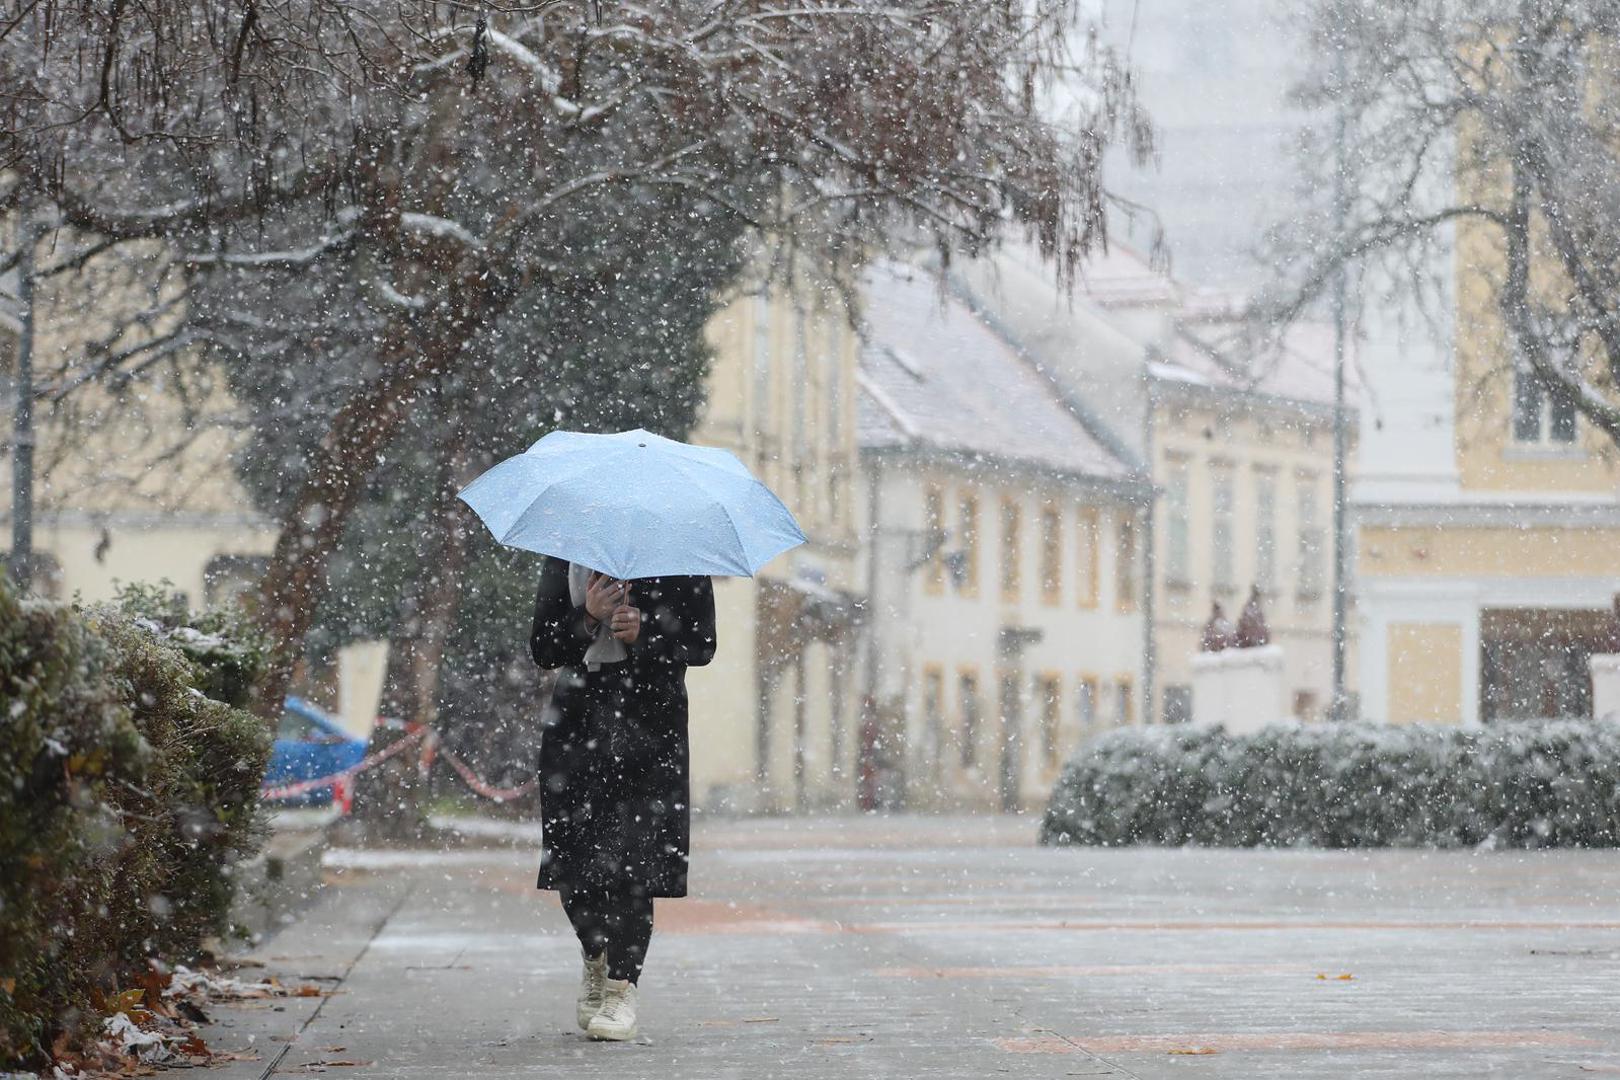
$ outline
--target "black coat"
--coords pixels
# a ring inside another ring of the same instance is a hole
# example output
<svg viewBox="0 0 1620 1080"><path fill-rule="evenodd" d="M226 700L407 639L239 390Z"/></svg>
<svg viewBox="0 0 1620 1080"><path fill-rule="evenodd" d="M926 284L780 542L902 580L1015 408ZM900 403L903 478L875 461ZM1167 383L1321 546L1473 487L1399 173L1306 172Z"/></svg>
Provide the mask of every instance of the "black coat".
<svg viewBox="0 0 1620 1080"><path fill-rule="evenodd" d="M538 885L544 889L597 886L637 890L651 896L677 897L686 895L690 813L688 719L685 668L710 662L716 643L712 584L707 577L673 576L632 581L629 602L643 613L643 624L627 660L587 671L583 656L592 639L585 629L586 612L570 600L567 561L546 557L535 605L530 651L540 667L561 669L543 719L539 774L543 839Z"/></svg>

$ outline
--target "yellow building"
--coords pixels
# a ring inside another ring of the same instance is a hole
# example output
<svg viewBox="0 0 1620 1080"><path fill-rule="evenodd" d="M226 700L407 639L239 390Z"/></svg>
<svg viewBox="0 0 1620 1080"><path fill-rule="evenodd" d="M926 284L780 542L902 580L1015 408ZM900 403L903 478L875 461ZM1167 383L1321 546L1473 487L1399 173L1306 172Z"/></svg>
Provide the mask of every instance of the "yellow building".
<svg viewBox="0 0 1620 1080"><path fill-rule="evenodd" d="M211 602L255 580L276 539L273 525L252 509L230 463L237 443L225 429L207 422L224 397L196 370L188 371L188 398L174 392L173 376L159 366L147 381L148 392L115 400L92 382L75 389L64 405L45 400L37 405L34 498L35 590L50 599L108 600L120 583L170 581L194 604ZM98 358L165 335L163 319L116 337L112 328L128 324L136 310L162 308L124 260L91 262L80 273L49 277L35 288L34 371L79 373ZM15 271L0 281L0 385L4 386L5 425L9 435L15 401L20 314ZM57 232L37 245L36 264L43 272L75 254L73 236ZM12 515L11 442L6 442L4 520L9 544ZM185 366L185 356L176 354L167 362Z"/></svg>
<svg viewBox="0 0 1620 1080"><path fill-rule="evenodd" d="M756 579L717 579L715 586L720 649L714 664L690 671L693 797L699 808L766 812L853 805L859 726L855 670L859 616L859 548L856 530L855 366L858 341L838 292L801 268L793 286L741 291L711 322L709 332L715 355L708 377L706 407L692 440L733 450L790 507L809 542L771 562Z"/></svg>
<svg viewBox="0 0 1620 1080"><path fill-rule="evenodd" d="M1235 315L1215 297L1195 295L1182 300L1171 335L1162 341L1148 365L1149 450L1159 491L1154 532L1154 593L1158 718L1179 723L1191 715L1192 660L1216 602L1234 624L1252 589L1257 589L1273 643L1282 647L1290 716L1302 720L1322 719L1331 701L1333 387L1330 340L1310 328L1301 329L1278 355L1270 356L1250 374L1226 359L1220 348L1234 327Z"/></svg>
<svg viewBox="0 0 1620 1080"><path fill-rule="evenodd" d="M811 539L809 545L776 561L759 580L717 583L723 648L714 667L693 673L694 712L694 796L700 805L748 810L841 804L853 797L855 701L852 678L856 544L854 534L854 334L833 293L801 287L797 293L741 296L714 319L710 334L717 351L707 390L710 405L693 439L732 449L790 504ZM231 465L236 442L224 429L187 415L172 386L159 377L138 404L113 404L91 387L78 391L73 412L40 409L34 520L36 592L53 599L107 600L120 583L168 580L194 604L209 604L257 582L276 540L276 526L254 510ZM89 278L62 277L68 291L42 290L36 301L36 370L82 364L113 319L108 303L144 301L131 281L100 282L92 264ZM344 649L332 679L332 703L355 730L370 730L387 653L378 645ZM0 283L0 379L8 429L15 392L17 285L14 273ZM62 257L61 241L41 246L40 265ZM12 493L8 475L1 522L10 533ZM212 406L223 412L223 392Z"/></svg>
<svg viewBox="0 0 1620 1080"><path fill-rule="evenodd" d="M1367 379L1380 404L1364 413L1363 457L1354 498L1363 648L1359 662L1363 715L1373 720L1475 724L1508 719L1591 715L1590 654L1608 649L1609 611L1620 582L1620 499L1612 445L1514 363L1512 345L1498 315L1493 288L1501 278L1503 255L1486 229L1459 225L1452 254L1454 313L1439 340L1371 359Z"/></svg>

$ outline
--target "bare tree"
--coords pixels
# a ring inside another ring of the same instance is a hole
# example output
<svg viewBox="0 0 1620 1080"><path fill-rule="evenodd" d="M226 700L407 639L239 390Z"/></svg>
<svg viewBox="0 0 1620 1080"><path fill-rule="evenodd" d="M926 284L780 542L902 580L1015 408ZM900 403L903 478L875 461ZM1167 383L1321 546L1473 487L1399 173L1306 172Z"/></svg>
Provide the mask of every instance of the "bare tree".
<svg viewBox="0 0 1620 1080"><path fill-rule="evenodd" d="M11 0L0 6L0 163L13 179L3 198L49 202L65 225L103 251L156 240L192 299L211 288L213 303L188 303L181 323L106 352L86 372L105 379L171 350L201 348L225 364L264 354L328 359L345 396L324 423L283 511L281 536L263 587L263 617L279 648L263 707L275 709L323 591L329 559L379 457L438 377L451 370L476 378L517 298L591 274L612 275L639 215L597 214L581 229L578 208L678 196L676 212L729 216L747 229L847 270L872 245L922 236L944 255L989 244L1010 221L1024 224L1065 277L1104 232L1099 160L1118 141L1146 155L1149 135L1122 70L1078 25L1078 0L682 0L647 4L606 0L497 0L480 14L461 2L352 3L345 0L156 0L90 5L72 0ZM295 304L221 305L235 281L301 281ZM1073 131L1045 119L1042 94L1061 78L1085 105ZM480 390L491 401L511 389L491 383Z"/></svg>
<svg viewBox="0 0 1620 1080"><path fill-rule="evenodd" d="M1332 169L1343 167L1347 198L1342 212L1318 205L1280 229L1273 251L1279 280L1256 312L1263 324L1285 325L1317 301L1345 268L1390 283L1427 303L1443 296L1437 287L1454 268L1457 291L1480 286L1503 329L1510 350L1494 377L1513 376L1584 416L1611 439L1620 442L1620 235L1620 92L1614 61L1620 6L1610 0L1318 0L1307 18L1318 61L1300 91L1301 102L1325 116L1343 116L1343 144L1335 147L1330 122L1309 141L1304 156L1315 192L1332 190Z"/></svg>

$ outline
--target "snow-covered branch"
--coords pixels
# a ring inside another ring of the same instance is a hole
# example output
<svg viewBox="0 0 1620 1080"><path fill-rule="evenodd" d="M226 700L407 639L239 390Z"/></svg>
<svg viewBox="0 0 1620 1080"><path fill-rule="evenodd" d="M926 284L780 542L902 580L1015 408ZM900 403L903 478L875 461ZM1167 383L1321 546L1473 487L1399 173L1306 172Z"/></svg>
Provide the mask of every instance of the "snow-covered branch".
<svg viewBox="0 0 1620 1080"><path fill-rule="evenodd" d="M470 250L482 249L484 241L460 223L439 216L417 212L405 212L400 215L400 225L403 230L443 240L452 240Z"/></svg>

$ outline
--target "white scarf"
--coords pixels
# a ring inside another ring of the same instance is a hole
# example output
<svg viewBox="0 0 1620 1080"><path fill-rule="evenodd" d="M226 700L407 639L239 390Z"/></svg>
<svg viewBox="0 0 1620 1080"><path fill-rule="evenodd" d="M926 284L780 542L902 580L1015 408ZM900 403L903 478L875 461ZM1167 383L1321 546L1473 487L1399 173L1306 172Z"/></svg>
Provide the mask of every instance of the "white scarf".
<svg viewBox="0 0 1620 1080"><path fill-rule="evenodd" d="M584 656L588 670L597 671L603 663L617 663L627 659L628 652L624 643L614 637L608 619L598 624L594 639L587 648ZM568 576L570 600L574 606L584 606L589 578L592 571L587 567L570 562Z"/></svg>

